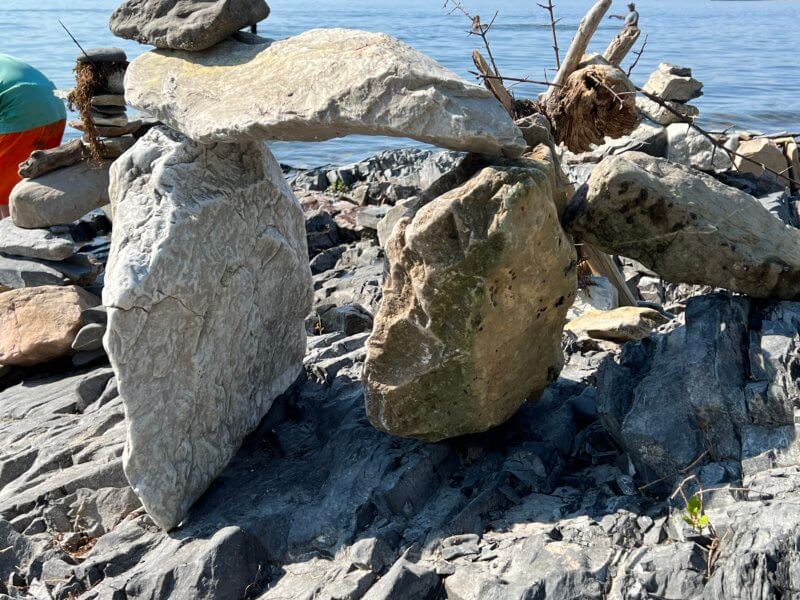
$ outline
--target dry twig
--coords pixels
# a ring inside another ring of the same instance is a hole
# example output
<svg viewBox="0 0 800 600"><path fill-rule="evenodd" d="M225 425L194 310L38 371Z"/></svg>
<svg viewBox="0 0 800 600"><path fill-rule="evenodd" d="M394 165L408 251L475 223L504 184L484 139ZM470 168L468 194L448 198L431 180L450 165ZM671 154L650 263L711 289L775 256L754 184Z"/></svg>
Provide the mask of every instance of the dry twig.
<svg viewBox="0 0 800 600"><path fill-rule="evenodd" d="M481 22L479 15L471 15L460 2L460 0L445 0L443 8L452 7L448 14L459 12L471 21L471 29L467 35L478 35L482 40L494 72L498 77L502 84L503 78L496 64L488 39L487 35L494 23L500 11L496 11L490 22L485 25Z"/></svg>
<svg viewBox="0 0 800 600"><path fill-rule="evenodd" d="M556 64L556 70L560 69L561 64L560 60L558 43L556 31L556 24L562 20L560 19L554 19L554 7L551 0L548 0L548 5L537 3L538 6L548 11L550 18L550 26L552 35Z"/></svg>
<svg viewBox="0 0 800 600"><path fill-rule="evenodd" d="M642 45L639 50L634 52L635 56L636 56L633 62L628 69L626 74L630 77L631 73L638 63L646 47L648 39L648 35L646 34Z"/></svg>

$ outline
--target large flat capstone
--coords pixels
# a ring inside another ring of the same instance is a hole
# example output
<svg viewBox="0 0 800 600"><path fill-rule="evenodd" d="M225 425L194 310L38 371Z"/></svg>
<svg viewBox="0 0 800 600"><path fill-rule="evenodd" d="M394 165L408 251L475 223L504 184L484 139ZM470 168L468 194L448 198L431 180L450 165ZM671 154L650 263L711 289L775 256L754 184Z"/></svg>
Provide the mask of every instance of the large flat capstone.
<svg viewBox="0 0 800 600"><path fill-rule="evenodd" d="M275 397L287 389L300 372L305 349L304 317L310 311L312 291L302 212L272 154L260 143L200 145L164 128L151 131L112 165L110 193L116 216L103 297L109 316L105 342L125 407L128 429L124 468L131 485L154 520L166 529L176 526L269 409Z"/></svg>
<svg viewBox="0 0 800 600"><path fill-rule="evenodd" d="M630 152L603 160L593 171L584 193L577 194L568 212L569 229L583 240L607 252L633 258L669 281L721 287L757 298L795 299L800 297L800 230L785 225L763 207L755 198L688 167L636 152Z"/></svg>
<svg viewBox="0 0 800 600"><path fill-rule="evenodd" d="M126 98L131 105L150 114L189 137L200 142L250 140L315 141L355 134L382 135L411 138L447 148L497 155L519 156L526 146L520 130L488 90L470 84L425 55L387 34L343 29L316 29L282 41L250 44L229 40L203 52L152 51L132 61L126 75Z"/></svg>
<svg viewBox="0 0 800 600"><path fill-rule="evenodd" d="M487 430L510 418L526 399L535 400L560 372L563 362L560 343L567 310L572 304L577 290L575 249L558 221L554 163L541 160L521 160L514 163L499 163L481 170L462 186L449 191L418 211L412 220L404 218L397 224L385 250L389 265L382 304L368 346L365 372L367 414L375 427L393 434L435 441L459 435Z"/></svg>

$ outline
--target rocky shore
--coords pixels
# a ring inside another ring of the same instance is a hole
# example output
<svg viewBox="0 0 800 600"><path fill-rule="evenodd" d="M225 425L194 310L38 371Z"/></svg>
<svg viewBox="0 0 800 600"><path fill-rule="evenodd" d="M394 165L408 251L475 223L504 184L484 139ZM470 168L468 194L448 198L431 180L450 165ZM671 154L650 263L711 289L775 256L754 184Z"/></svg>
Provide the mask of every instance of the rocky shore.
<svg viewBox="0 0 800 600"><path fill-rule="evenodd" d="M0 235L0 599L253 598L268 600L792 598L800 585L800 454L795 416L800 398L800 174L796 139L734 131L709 139L689 126L702 85L687 68L663 63L649 78L634 107L638 127L585 152L570 152L542 113L513 120L489 90L468 84L390 35L319 29L275 44L239 30L269 15L267 4L190 13L148 12L129 0L112 15L111 31L161 48L129 64L115 48L88 52L89 62L114 75L84 94L83 124L98 137L30 159ZM389 150L354 164L301 169L279 164L263 141L327 138L348 133L406 136L445 148ZM266 91L257 100L241 95L236 80ZM126 104L149 113L128 122ZM596 56L583 63L612 70ZM737 150L735 161L714 144Z"/></svg>
<svg viewBox="0 0 800 600"><path fill-rule="evenodd" d="M175 532L167 533L155 526L128 485L121 463L126 433L117 380L90 332L106 328L101 308L85 308L76 341L94 347L35 367L6 367L0 399L2 430L0 511L4 552L0 558L5 593L12 597L403 598L503 598L540 596L550 598L744 598L754 589L791 592L800 488L794 417L800 359L800 303L759 300L664 282L644 266L627 259L623 271L653 313L631 325L619 309L592 314L599 322L581 329L578 317L561 342L565 367L536 404L526 404L504 425L487 432L435 443L401 439L376 430L367 419L361 374L374 315L381 303L385 256L377 234L395 209L424 196L424 189L459 163L458 153L401 150L383 153L358 164L305 171L284 170L304 211L314 294L303 373L281 396ZM683 522L681 498L669 500L677 472L700 457L692 470L706 489L705 509L722 543L709 567L709 535L694 532ZM569 314L580 317L608 283L597 279L580 293ZM21 287L40 296L79 287ZM75 365L86 352L102 354L87 366ZM49 246L63 245L63 234L54 234Z"/></svg>

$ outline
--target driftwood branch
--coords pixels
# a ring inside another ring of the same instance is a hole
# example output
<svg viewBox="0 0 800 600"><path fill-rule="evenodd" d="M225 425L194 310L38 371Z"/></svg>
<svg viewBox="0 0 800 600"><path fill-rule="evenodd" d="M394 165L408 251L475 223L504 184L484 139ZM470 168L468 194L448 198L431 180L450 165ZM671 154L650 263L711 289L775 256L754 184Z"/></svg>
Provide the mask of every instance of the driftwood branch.
<svg viewBox="0 0 800 600"><path fill-rule="evenodd" d="M638 51L634 52L635 56L635 59L628 69L626 74L629 78L633 70L637 65L646 47L648 39L648 35L645 36L643 43L641 47Z"/></svg>
<svg viewBox="0 0 800 600"><path fill-rule="evenodd" d="M486 87L491 91L513 119L515 115L515 104L514 100L508 91L504 86L502 81L486 62L484 58L478 50L473 50L472 56L474 64L479 71Z"/></svg>
<svg viewBox="0 0 800 600"><path fill-rule="evenodd" d="M627 55L641 34L641 30L637 27L633 26L623 28L619 34L612 40L602 56L612 65L618 67Z"/></svg>
<svg viewBox="0 0 800 600"><path fill-rule="evenodd" d="M586 243L581 243L578 247L581 255L585 258L594 274L606 277L609 281L618 291L618 300L620 306L637 306L638 302L628 286L623 275L610 256L600 251L596 248Z"/></svg>
<svg viewBox="0 0 800 600"><path fill-rule="evenodd" d="M551 0L548 0L547 5L537 3L541 8L548 11L550 18L550 25L556 64L556 70L560 69L561 65L556 29L556 25L561 19L556 20L554 17L554 7Z"/></svg>
<svg viewBox="0 0 800 600"><path fill-rule="evenodd" d="M554 84L563 86L572 73L576 70L585 52L594 33L611 5L611 0L598 0L584 17L581 21L577 32L571 43L563 62L560 67L554 79Z"/></svg>
<svg viewBox="0 0 800 600"><path fill-rule="evenodd" d="M760 162L726 147L723 143L716 139L707 131L698 125L693 121L687 123L688 127L693 128L706 138L716 148L723 150L733 162L733 157L737 157L752 164L759 166L766 172L773 174L779 178L787 181L794 185L800 186L800 181L789 178L786 173L777 171ZM685 119L685 117L672 108L658 96L645 91L637 86L636 90L647 98L661 106L671 113Z"/></svg>
<svg viewBox="0 0 800 600"><path fill-rule="evenodd" d="M80 139L75 139L56 148L45 150L36 150L32 152L28 159L19 165L19 174L21 178L33 179L40 176L58 169L76 164L82 160L85 156L83 145Z"/></svg>

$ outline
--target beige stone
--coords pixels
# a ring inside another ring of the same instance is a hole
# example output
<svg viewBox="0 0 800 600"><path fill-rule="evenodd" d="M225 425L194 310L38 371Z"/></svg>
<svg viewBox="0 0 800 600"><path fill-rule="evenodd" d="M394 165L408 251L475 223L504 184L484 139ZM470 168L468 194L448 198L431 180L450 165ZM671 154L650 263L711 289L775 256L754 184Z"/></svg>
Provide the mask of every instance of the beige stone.
<svg viewBox="0 0 800 600"><path fill-rule="evenodd" d="M405 218L397 224L385 250L389 265L382 305L376 316L373 336L368 340L365 373L367 414L378 429L394 434L434 441L469 433L484 431L509 419L526 399L535 401L546 386L556 378L562 366L560 339L567 311L574 301L577 286L575 249L558 220L553 162L527 160L486 167L461 186L446 193L420 209L412 220Z"/></svg>
<svg viewBox="0 0 800 600"><path fill-rule="evenodd" d="M795 192L800 191L800 148L795 141L791 140L792 141L787 141L784 147L784 151L787 162L790 167L790 174L792 191Z"/></svg>
<svg viewBox="0 0 800 600"><path fill-rule="evenodd" d="M789 165L781 149L774 141L764 138L758 138L740 142L737 149L737 153L748 158L734 157L734 167L743 173L748 173L760 178L765 172L764 166L783 175L782 179L788 186L788 180L785 176Z"/></svg>
<svg viewBox="0 0 800 600"><path fill-rule="evenodd" d="M203 52L155 51L146 53L131 62L125 78L127 102L199 142L262 140L315 141L355 134L407 137L451 149L498 155L520 156L526 146L519 128L487 89L468 83L419 51L386 34L342 29L317 29L280 41L250 45L230 40Z"/></svg>
<svg viewBox="0 0 800 600"><path fill-rule="evenodd" d="M608 253L621 255L638 261L670 282L715 286L760 298L800 299L800 230L787 226L769 212L752 196L723 184L714 178L684 166L636 152L628 152L623 155L607 158L594 169L584 192L575 198L566 217L567 226L576 236Z"/></svg>
<svg viewBox="0 0 800 600"><path fill-rule="evenodd" d="M61 357L72 353L71 345L77 333L84 324L81 317L82 310L99 304L99 299L77 286L58 287L49 285L29 288L23 288L0 293L0 364L5 365L31 366Z"/></svg>
<svg viewBox="0 0 800 600"><path fill-rule="evenodd" d="M107 160L98 167L86 160L78 164L47 173L33 180L24 179L15 186L10 196L10 213L15 226L25 228L40 228L71 223L91 211L108 203L109 169L111 162Z"/></svg>
<svg viewBox="0 0 800 600"><path fill-rule="evenodd" d="M606 311L592 311L568 323L564 328L580 338L586 337L594 339L621 343L638 340L648 337L655 328L666 322L667 318L657 311L649 308L628 306Z"/></svg>

